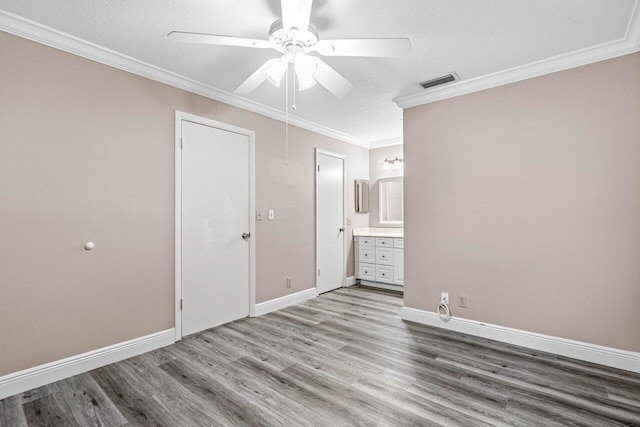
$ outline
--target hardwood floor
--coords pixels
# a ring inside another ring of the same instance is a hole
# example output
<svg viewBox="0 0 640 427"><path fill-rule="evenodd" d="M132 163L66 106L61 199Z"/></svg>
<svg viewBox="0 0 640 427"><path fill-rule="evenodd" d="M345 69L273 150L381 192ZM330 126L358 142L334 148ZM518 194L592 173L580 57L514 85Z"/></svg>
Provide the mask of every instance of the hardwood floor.
<svg viewBox="0 0 640 427"><path fill-rule="evenodd" d="M589 426L640 425L640 375L403 321L398 317L403 300L396 294L354 286L329 293L298 305L254 319L245 319L187 337L177 344L14 396L0 402L0 426L148 425L185 426L212 425L343 426L347 425L430 426L444 425Z"/></svg>

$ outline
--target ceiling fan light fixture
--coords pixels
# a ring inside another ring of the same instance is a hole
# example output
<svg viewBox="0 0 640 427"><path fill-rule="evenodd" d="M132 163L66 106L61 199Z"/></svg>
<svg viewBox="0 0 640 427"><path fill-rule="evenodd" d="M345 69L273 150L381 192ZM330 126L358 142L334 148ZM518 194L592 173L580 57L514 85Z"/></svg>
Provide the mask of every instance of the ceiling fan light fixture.
<svg viewBox="0 0 640 427"><path fill-rule="evenodd" d="M311 76L301 76L297 74L298 86L299 91L304 91L309 89L313 87L317 84L317 81Z"/></svg>
<svg viewBox="0 0 640 427"><path fill-rule="evenodd" d="M263 70L262 72L265 78L272 84L277 87L279 87L283 77L287 69L287 65L284 61L280 60L273 63L268 67Z"/></svg>
<svg viewBox="0 0 640 427"><path fill-rule="evenodd" d="M317 83L316 79L313 76L317 68L317 64L315 58L302 53L297 53L294 58L294 63L295 71L298 81L299 90L303 91L314 87Z"/></svg>

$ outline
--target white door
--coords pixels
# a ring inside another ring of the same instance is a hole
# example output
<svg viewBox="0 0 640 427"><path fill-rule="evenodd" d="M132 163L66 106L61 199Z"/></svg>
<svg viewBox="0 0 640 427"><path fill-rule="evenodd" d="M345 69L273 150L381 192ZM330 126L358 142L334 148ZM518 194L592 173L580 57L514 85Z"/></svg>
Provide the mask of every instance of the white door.
<svg viewBox="0 0 640 427"><path fill-rule="evenodd" d="M181 273L183 306L182 311L182 335L190 334L248 316L250 300L250 241L248 236L243 237L243 233L250 233L250 178L249 171L250 141L248 136L182 120L182 200Z"/></svg>
<svg viewBox="0 0 640 427"><path fill-rule="evenodd" d="M317 152L317 204L316 211L317 233L317 287L318 293L330 291L342 286L345 279L345 238L344 183L344 157L321 152Z"/></svg>

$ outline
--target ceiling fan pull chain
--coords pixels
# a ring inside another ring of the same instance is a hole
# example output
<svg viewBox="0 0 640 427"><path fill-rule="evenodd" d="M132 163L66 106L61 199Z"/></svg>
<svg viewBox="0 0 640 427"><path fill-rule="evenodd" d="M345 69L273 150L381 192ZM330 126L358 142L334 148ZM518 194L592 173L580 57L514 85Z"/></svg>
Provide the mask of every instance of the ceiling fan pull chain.
<svg viewBox="0 0 640 427"><path fill-rule="evenodd" d="M293 101L292 110L295 111L296 111L296 91L297 93L296 86L296 80L295 73L294 73L292 78L293 94ZM295 68L295 65L294 66Z"/></svg>

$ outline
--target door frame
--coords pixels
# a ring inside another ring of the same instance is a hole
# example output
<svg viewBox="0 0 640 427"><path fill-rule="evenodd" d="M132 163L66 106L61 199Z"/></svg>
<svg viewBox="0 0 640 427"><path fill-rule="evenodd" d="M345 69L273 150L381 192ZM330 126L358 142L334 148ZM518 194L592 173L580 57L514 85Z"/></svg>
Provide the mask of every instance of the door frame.
<svg viewBox="0 0 640 427"><path fill-rule="evenodd" d="M175 297L174 306L175 342L182 339L182 318L181 314L182 282L182 189L182 121L186 121L211 127L247 136L249 140L249 230L250 235L249 244L249 316L254 318L255 314L255 208L255 131L245 129L181 111L175 109L175 145L174 170L175 198L174 202L175 212Z"/></svg>
<svg viewBox="0 0 640 427"><path fill-rule="evenodd" d="M316 269L315 278L316 296L319 295L319 277L318 273L319 265L319 232L318 217L319 205L318 201L319 159L319 155L325 155L341 159L343 162L343 227L345 230L343 233L343 252L342 287L346 287L346 275L348 255L347 254L347 240L346 236L348 231L346 226L347 222L347 195L346 156L344 155L322 149L316 147L315 150L315 223L316 251L316 261L315 265Z"/></svg>

